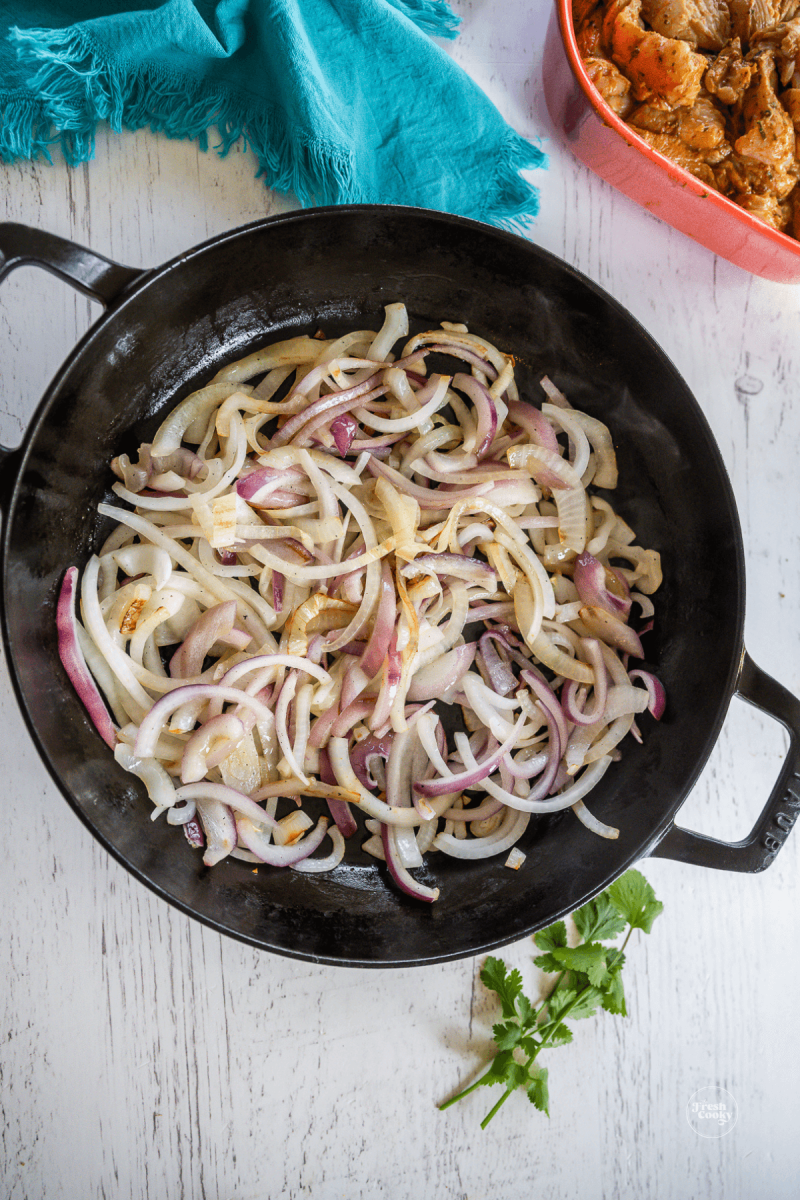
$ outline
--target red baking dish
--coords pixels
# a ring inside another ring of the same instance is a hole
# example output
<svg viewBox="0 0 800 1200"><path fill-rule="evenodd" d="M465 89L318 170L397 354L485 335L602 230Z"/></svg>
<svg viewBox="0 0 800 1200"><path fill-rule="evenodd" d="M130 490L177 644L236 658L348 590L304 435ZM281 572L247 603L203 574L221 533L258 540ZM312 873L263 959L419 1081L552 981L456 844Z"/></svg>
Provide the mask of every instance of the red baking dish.
<svg viewBox="0 0 800 1200"><path fill-rule="evenodd" d="M781 283L800 283L800 242L768 226L651 148L611 110L589 80L579 53L572 22L571 0L557 0L548 25L544 59L544 92L550 116L576 157L606 181L664 221L722 257L753 274Z"/></svg>

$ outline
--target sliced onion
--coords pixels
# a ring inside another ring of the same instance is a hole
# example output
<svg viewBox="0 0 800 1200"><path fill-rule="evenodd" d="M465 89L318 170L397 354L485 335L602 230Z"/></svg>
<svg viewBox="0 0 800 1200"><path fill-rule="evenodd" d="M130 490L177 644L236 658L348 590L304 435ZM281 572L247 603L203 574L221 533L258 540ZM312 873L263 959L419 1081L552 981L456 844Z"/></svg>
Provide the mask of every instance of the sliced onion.
<svg viewBox="0 0 800 1200"><path fill-rule="evenodd" d="M117 741L116 728L111 720L107 708L89 671L78 640L75 609L76 587L79 572L77 567L71 566L65 574L58 598L56 618L59 656L69 678L97 731L109 747L114 749Z"/></svg>

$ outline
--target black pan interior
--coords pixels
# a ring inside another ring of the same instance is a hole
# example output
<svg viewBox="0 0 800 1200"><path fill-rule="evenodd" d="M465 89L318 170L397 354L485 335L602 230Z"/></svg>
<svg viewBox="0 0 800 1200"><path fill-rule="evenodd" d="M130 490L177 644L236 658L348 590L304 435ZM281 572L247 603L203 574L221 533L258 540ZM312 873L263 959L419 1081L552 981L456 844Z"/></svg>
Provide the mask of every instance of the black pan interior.
<svg viewBox="0 0 800 1200"><path fill-rule="evenodd" d="M725 715L741 653L744 602L741 539L730 484L702 412L678 373L637 322L602 291L552 256L520 238L458 218L416 210L366 206L313 211L269 220L223 236L148 275L90 331L56 379L30 428L4 535L4 630L21 706L45 761L71 804L104 846L156 893L219 930L281 954L345 965L407 965L476 954L524 935L573 909L647 851L667 827L703 765ZM286 333L379 326L386 302L405 301L416 327L461 320L517 357L522 395L539 401L538 377L547 372L572 401L609 424L619 455L620 482L613 501L643 543L661 550L665 579L646 651L668 690L668 712L658 726L645 715L643 746L626 739L624 758L610 769L589 803L598 816L621 829L618 842L603 841L583 828L571 812L533 820L522 844L528 855L521 871L506 870L501 859L469 865L436 854L422 876L442 889L435 905L423 905L397 893L382 867L356 850L330 875L307 876L227 861L208 871L177 830L149 819L150 805L137 781L120 770L84 715L58 661L53 608L65 567L82 563L104 536L95 505L109 494L109 459L151 435L160 415L227 362Z"/></svg>

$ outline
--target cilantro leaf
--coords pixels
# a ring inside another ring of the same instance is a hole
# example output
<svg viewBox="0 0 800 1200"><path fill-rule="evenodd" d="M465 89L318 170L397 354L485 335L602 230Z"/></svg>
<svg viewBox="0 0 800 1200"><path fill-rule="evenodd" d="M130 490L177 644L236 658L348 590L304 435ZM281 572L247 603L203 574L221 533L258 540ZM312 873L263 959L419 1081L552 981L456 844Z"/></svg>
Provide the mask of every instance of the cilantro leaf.
<svg viewBox="0 0 800 1200"><path fill-rule="evenodd" d="M541 1027L543 1036L547 1035L547 1044L550 1046L566 1045L573 1041L573 1034L567 1025L556 1021L552 1026L550 1023Z"/></svg>
<svg viewBox="0 0 800 1200"><path fill-rule="evenodd" d="M572 988L559 989L552 995L548 1004L548 1014L550 1021L556 1024L568 1017L572 1019L582 1019L592 1016L597 1010L598 1005L603 993L600 988L590 985L577 992Z"/></svg>
<svg viewBox="0 0 800 1200"><path fill-rule="evenodd" d="M581 944L573 948L565 947L556 949L552 953L552 957L558 961L562 967L573 971L582 972L586 974L590 983L595 986L600 986L606 982L608 978L606 959L607 948L599 942Z"/></svg>
<svg viewBox="0 0 800 1200"><path fill-rule="evenodd" d="M573 914L574 924L585 942L614 938L625 929L626 921L611 902L606 892L602 892L598 897L584 905Z"/></svg>
<svg viewBox="0 0 800 1200"><path fill-rule="evenodd" d="M516 1013L515 1001L522 993L522 979L519 971L514 969L508 973L506 965L502 960L489 956L480 974L481 980L488 989L496 992L501 1001L502 1013L505 1018L514 1017Z"/></svg>
<svg viewBox="0 0 800 1200"><path fill-rule="evenodd" d="M522 1034L522 1030L516 1022L510 1021L508 1023L502 1024L495 1024L493 1027L493 1033L494 1039L499 1049L504 1050L510 1050L519 1044Z"/></svg>
<svg viewBox="0 0 800 1200"><path fill-rule="evenodd" d="M563 969L562 965L553 953L549 952L538 956L533 960L535 966L548 973L558 973Z"/></svg>
<svg viewBox="0 0 800 1200"><path fill-rule="evenodd" d="M613 1014L627 1016L627 1011L622 980L619 973L613 973L609 982L605 989L601 1002L603 1009Z"/></svg>
<svg viewBox="0 0 800 1200"><path fill-rule="evenodd" d="M567 933L564 921L558 921L552 925L538 932L534 936L534 941L538 948L544 951L548 951L567 945Z"/></svg>
<svg viewBox="0 0 800 1200"><path fill-rule="evenodd" d="M657 900L650 884L639 871L632 869L624 874L607 889L608 896L614 906L630 925L632 929L640 928L649 934L654 920L663 910L663 904Z"/></svg>
<svg viewBox="0 0 800 1200"><path fill-rule="evenodd" d="M524 993L520 993L516 999L516 1012L519 1020L523 1028L528 1028L535 1020L535 1009L528 998Z"/></svg>
<svg viewBox="0 0 800 1200"><path fill-rule="evenodd" d="M478 1080L474 1086L481 1084L491 1085L497 1083L506 1082L508 1067L510 1063L514 1061L512 1050L501 1050L495 1056L486 1073Z"/></svg>
<svg viewBox="0 0 800 1200"><path fill-rule="evenodd" d="M548 1072L546 1068L540 1068L527 1085L526 1091L529 1099L537 1109L544 1112L549 1118L549 1103Z"/></svg>
<svg viewBox="0 0 800 1200"><path fill-rule="evenodd" d="M514 1089L527 1084L529 1076L527 1066L514 1060L508 1066L506 1077L509 1089Z"/></svg>

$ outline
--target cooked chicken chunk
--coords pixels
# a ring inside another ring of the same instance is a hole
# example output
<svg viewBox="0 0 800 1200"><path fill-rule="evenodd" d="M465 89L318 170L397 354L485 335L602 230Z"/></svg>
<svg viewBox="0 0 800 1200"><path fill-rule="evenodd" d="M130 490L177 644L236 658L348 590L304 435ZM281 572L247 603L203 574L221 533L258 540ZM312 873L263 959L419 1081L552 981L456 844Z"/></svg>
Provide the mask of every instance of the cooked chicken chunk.
<svg viewBox="0 0 800 1200"><path fill-rule="evenodd" d="M730 146L726 139L726 123L724 114L715 106L711 97L706 93L701 93L689 110L680 110L678 124L678 136L691 148L698 151L716 152L714 157L716 162L730 152ZM710 160L707 152L706 161Z"/></svg>
<svg viewBox="0 0 800 1200"><path fill-rule="evenodd" d="M696 99L707 64L703 56L692 51L687 43L645 30L639 17L641 0L631 0L615 14L611 43L613 60L632 82L635 99L649 102L656 107L671 108L682 105L691 105Z"/></svg>
<svg viewBox="0 0 800 1200"><path fill-rule="evenodd" d="M601 58L589 57L584 60L584 64L592 82L612 110L624 119L628 114L632 106L632 101L630 96L631 86L630 82L618 69L613 63Z"/></svg>
<svg viewBox="0 0 800 1200"><path fill-rule="evenodd" d="M590 57L603 57L602 30L602 14L596 11L589 15L582 25L576 36L577 45L582 58L586 59Z"/></svg>
<svg viewBox="0 0 800 1200"><path fill-rule="evenodd" d="M678 118L677 112L655 108L648 104L643 104L636 107L631 113L628 120L631 125L638 129L644 129L654 133L676 133Z"/></svg>
<svg viewBox="0 0 800 1200"><path fill-rule="evenodd" d="M720 50L731 37L731 23L730 12L724 0L642 0L642 17L655 31L667 37L681 39L696 48Z"/></svg>
<svg viewBox="0 0 800 1200"><path fill-rule="evenodd" d="M756 75L744 98L742 111L746 132L734 142L734 146L739 155L784 172L791 166L795 158L795 134L791 118L779 102L775 89L777 78L773 58L769 50L758 54Z"/></svg>
<svg viewBox="0 0 800 1200"><path fill-rule="evenodd" d="M712 188L716 189L716 180L713 172L702 153L691 149L677 136L667 133L654 133L645 129L639 129L638 133L652 148L692 174Z"/></svg>
<svg viewBox="0 0 800 1200"><path fill-rule="evenodd" d="M749 0L747 6L749 10L749 26L746 37L751 40L758 35L793 17L800 6L797 0ZM731 5L734 24L736 24L736 17L733 13L733 5Z"/></svg>
<svg viewBox="0 0 800 1200"><path fill-rule="evenodd" d="M584 22L590 14L598 9L598 0L572 0L572 7L573 23L576 30L581 28Z"/></svg>
<svg viewBox="0 0 800 1200"><path fill-rule="evenodd" d="M742 98L750 84L754 69L753 64L743 59L740 39L736 36L729 45L722 49L707 70L704 83L707 90L718 97L724 104L732 105Z"/></svg>
<svg viewBox="0 0 800 1200"><path fill-rule="evenodd" d="M797 61L800 56L800 16L795 16L792 20L778 25L754 36L751 40L751 51L770 48L774 51L776 65L781 82L784 86L789 83L795 71Z"/></svg>
<svg viewBox="0 0 800 1200"><path fill-rule="evenodd" d="M772 196L780 201L786 199L794 188L800 175L796 161L785 171L733 153L714 169L718 189L735 200L741 195L750 193L763 196Z"/></svg>
<svg viewBox="0 0 800 1200"><path fill-rule="evenodd" d="M786 230L792 219L792 207L787 201L781 201L775 197L747 193L737 196L737 202L741 207L767 224L780 231Z"/></svg>

